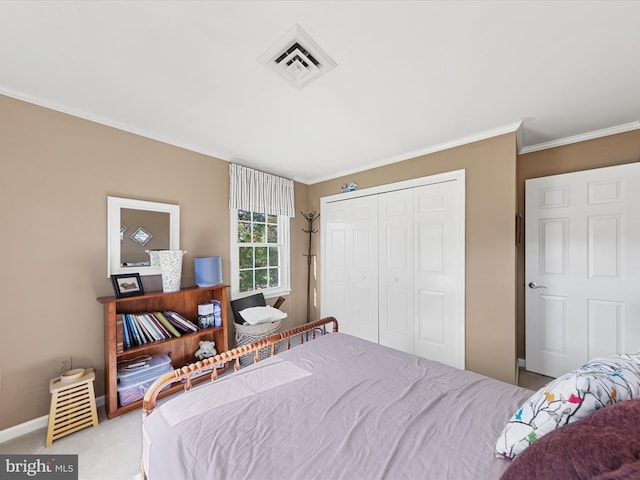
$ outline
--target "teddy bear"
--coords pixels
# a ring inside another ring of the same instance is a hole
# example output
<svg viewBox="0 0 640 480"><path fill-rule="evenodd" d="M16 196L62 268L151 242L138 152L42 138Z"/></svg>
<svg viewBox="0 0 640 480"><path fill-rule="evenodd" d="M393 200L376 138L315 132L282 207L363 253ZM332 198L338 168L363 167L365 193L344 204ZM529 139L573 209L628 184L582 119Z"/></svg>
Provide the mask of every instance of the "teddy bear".
<svg viewBox="0 0 640 480"><path fill-rule="evenodd" d="M211 341L199 341L200 348L194 354L201 360L214 356L218 353L215 347L215 342Z"/></svg>

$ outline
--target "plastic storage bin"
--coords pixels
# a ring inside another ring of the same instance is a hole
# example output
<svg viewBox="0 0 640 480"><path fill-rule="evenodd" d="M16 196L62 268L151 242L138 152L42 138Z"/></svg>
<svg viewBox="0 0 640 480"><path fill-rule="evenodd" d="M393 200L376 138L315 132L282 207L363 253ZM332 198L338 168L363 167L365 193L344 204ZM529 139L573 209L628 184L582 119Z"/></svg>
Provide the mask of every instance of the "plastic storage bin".
<svg viewBox="0 0 640 480"><path fill-rule="evenodd" d="M143 398L147 390L155 380L161 376L174 370L167 355L162 354L152 356L148 363L148 365L137 369L119 369L118 374L118 390L119 405L124 406ZM170 387L168 384L163 390Z"/></svg>
<svg viewBox="0 0 640 480"><path fill-rule="evenodd" d="M147 380L151 378L155 379L168 371L172 370L169 357L164 354L152 355L147 361L140 361L146 365L139 368L128 369L124 368L119 368L117 377L119 385L130 385L138 383L142 380ZM169 366L169 370L167 370L167 366Z"/></svg>

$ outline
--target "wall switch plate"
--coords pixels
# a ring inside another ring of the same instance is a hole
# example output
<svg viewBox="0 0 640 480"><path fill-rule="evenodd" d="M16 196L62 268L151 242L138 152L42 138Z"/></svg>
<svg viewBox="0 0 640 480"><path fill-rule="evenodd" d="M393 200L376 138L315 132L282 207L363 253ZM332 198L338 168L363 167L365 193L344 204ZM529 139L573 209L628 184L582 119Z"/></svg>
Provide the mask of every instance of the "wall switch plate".
<svg viewBox="0 0 640 480"><path fill-rule="evenodd" d="M71 370L72 366L72 361L70 356L68 357L60 358L58 361L58 374L61 374L70 370Z"/></svg>

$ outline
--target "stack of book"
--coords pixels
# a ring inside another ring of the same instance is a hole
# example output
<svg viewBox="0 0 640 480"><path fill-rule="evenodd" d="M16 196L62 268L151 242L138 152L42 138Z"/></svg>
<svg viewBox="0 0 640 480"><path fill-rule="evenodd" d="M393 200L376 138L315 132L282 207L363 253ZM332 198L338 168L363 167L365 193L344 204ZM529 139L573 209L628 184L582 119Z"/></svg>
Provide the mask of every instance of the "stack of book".
<svg viewBox="0 0 640 480"><path fill-rule="evenodd" d="M179 337L184 333L190 333L198 330L197 326L176 312L172 311L167 311L163 312L150 312L134 314L122 314L123 340L125 349L174 337Z"/></svg>

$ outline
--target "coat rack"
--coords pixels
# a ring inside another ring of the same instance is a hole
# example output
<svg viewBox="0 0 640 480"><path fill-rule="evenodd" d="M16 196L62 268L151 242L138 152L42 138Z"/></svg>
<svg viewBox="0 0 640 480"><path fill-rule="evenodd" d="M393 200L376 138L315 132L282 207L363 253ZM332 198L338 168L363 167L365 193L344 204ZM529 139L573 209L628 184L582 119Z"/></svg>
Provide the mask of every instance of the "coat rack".
<svg viewBox="0 0 640 480"><path fill-rule="evenodd" d="M315 211L309 213L305 213L301 211L300 213L304 216L308 223L307 229L302 228L303 232L308 233L309 237L308 248L308 253L303 255L307 257L308 265L307 290L307 314L306 323L310 323L310 282L311 272L312 258L316 255L311 253L312 239L312 234L318 232L318 230L313 228L313 223L320 215Z"/></svg>

